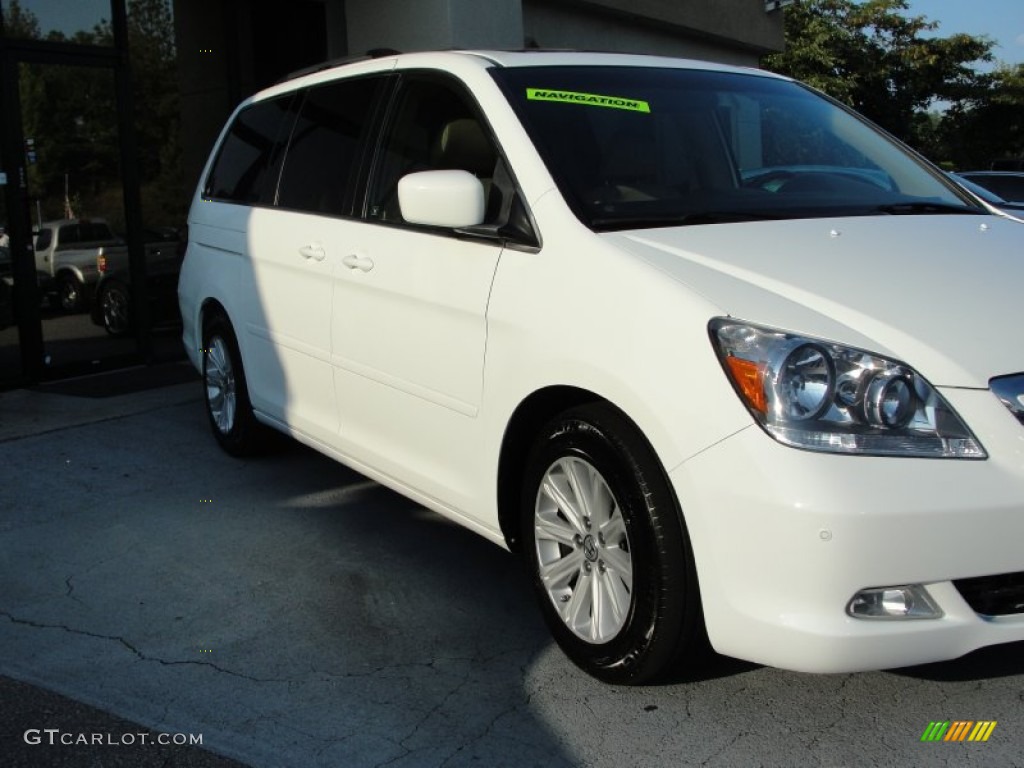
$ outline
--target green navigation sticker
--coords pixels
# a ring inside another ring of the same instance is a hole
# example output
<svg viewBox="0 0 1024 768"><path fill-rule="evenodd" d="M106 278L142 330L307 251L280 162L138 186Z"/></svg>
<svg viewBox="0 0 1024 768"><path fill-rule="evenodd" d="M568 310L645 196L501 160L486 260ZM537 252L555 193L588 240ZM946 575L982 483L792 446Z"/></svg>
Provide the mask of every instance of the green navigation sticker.
<svg viewBox="0 0 1024 768"><path fill-rule="evenodd" d="M538 88L527 88L527 100L573 103L634 111L645 113L650 113L650 108L648 102L640 100L569 91L550 90Z"/></svg>

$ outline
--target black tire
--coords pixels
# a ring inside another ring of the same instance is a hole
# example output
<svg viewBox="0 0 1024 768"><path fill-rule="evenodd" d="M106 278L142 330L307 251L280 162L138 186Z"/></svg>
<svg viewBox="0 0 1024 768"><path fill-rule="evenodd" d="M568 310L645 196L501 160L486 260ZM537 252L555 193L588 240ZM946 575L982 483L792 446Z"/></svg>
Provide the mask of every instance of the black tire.
<svg viewBox="0 0 1024 768"><path fill-rule="evenodd" d="M84 285L72 275L67 273L62 273L55 278L55 289L57 297L57 305L64 313L76 313L85 309Z"/></svg>
<svg viewBox="0 0 1024 768"><path fill-rule="evenodd" d="M119 338L129 335L132 330L132 317L129 291L127 286L117 280L109 280L104 283L97 299L100 315L104 329L112 337Z"/></svg>
<svg viewBox="0 0 1024 768"><path fill-rule="evenodd" d="M627 417L609 404L597 403L568 410L547 424L528 457L522 505L522 543L542 612L555 640L574 663L597 678L616 684L643 684L682 669L688 661L695 665L705 658L706 643L694 560L685 524L666 475L649 444Z"/></svg>
<svg viewBox="0 0 1024 768"><path fill-rule="evenodd" d="M223 314L215 314L204 323L202 372L206 409L210 425L217 442L228 454L238 457L248 456L261 452L266 446L267 428L256 420L248 394L247 383L236 337L230 322Z"/></svg>

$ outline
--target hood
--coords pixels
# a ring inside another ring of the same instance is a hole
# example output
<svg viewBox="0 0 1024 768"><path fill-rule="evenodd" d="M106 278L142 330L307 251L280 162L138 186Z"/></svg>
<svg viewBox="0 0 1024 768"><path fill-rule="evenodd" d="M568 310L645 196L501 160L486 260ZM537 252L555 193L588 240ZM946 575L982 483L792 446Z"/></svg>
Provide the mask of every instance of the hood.
<svg viewBox="0 0 1024 768"><path fill-rule="evenodd" d="M995 216L973 215L938 216L932 215L819 219L708 225L611 233L602 235L718 306L720 314L851 345L903 361L937 386L987 388L990 377L1024 371L1024 343L1021 332L1024 297L1024 225Z"/></svg>

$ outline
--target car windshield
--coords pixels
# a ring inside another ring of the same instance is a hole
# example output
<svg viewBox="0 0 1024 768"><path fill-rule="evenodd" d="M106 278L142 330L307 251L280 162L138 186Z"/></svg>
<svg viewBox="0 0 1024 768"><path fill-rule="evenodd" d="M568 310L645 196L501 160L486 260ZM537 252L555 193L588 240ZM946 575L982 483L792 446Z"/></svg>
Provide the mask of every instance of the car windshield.
<svg viewBox="0 0 1024 768"><path fill-rule="evenodd" d="M493 69L492 74L516 111L570 206L583 223L596 231L650 227L831 216L960 213L986 215L985 209L895 142L852 113L797 83L755 74L674 68L589 66Z"/></svg>

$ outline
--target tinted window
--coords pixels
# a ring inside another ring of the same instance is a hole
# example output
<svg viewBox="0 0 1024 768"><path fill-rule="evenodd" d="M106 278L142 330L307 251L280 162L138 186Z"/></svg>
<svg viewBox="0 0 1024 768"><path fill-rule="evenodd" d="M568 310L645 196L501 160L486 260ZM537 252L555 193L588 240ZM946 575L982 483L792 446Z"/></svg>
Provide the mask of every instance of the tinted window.
<svg viewBox="0 0 1024 768"><path fill-rule="evenodd" d="M281 153L293 116L290 108L292 96L252 104L239 113L225 138L204 188L204 197L243 203L272 203Z"/></svg>
<svg viewBox="0 0 1024 768"><path fill-rule="evenodd" d="M637 67L538 67L489 70L516 110L567 201L585 224L597 230L823 216L931 212L984 213L902 148L855 115L799 85L784 80L743 73Z"/></svg>
<svg viewBox="0 0 1024 768"><path fill-rule="evenodd" d="M58 249L68 248L78 244L116 240L113 232L105 222L80 221L74 224L65 225L60 227L60 233Z"/></svg>
<svg viewBox="0 0 1024 768"><path fill-rule="evenodd" d="M399 93L387 138L377 165L370 195L368 214L370 218L388 221L401 221L397 195L398 181L407 173L440 169L462 169L474 174L482 181L490 203L498 154L486 127L469 99L452 85L431 80L408 80Z"/></svg>
<svg viewBox="0 0 1024 768"><path fill-rule="evenodd" d="M382 80L378 78L365 78L335 83L312 89L307 92L293 130L279 184L277 204L282 207L319 213L338 214L350 213L355 178L358 173L359 147L371 120L377 91Z"/></svg>
<svg viewBox="0 0 1024 768"><path fill-rule="evenodd" d="M50 247L52 240L52 229L41 229L37 236L35 246L35 250L40 251L46 250Z"/></svg>
<svg viewBox="0 0 1024 768"><path fill-rule="evenodd" d="M967 178L993 192L1008 201L1024 201L1024 174L1000 176L983 174L975 175L968 174Z"/></svg>
<svg viewBox="0 0 1024 768"><path fill-rule="evenodd" d="M59 230L58 249L65 248L82 241L79 235L79 230L76 224L62 226Z"/></svg>

